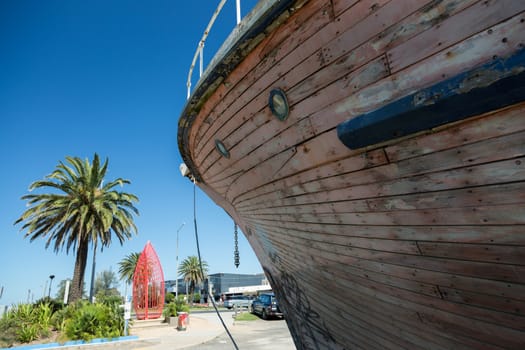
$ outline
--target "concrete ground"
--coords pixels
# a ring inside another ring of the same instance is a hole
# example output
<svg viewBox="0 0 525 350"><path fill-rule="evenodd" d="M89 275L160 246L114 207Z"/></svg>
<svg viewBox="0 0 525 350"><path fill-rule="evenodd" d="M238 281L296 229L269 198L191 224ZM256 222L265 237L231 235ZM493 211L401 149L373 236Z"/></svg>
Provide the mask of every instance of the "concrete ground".
<svg viewBox="0 0 525 350"><path fill-rule="evenodd" d="M191 314L189 323L184 331L178 331L175 325L169 325L158 322L145 326L135 321L134 325L130 330L130 335L138 335L138 340L121 341L94 345L85 345L95 349L130 349L151 350L186 349L194 350L199 349L214 349L218 350L235 348L217 316L214 312ZM295 350L294 344L284 320L276 320L234 321L232 311L222 311L221 315L239 349L255 350L272 348L272 350Z"/></svg>

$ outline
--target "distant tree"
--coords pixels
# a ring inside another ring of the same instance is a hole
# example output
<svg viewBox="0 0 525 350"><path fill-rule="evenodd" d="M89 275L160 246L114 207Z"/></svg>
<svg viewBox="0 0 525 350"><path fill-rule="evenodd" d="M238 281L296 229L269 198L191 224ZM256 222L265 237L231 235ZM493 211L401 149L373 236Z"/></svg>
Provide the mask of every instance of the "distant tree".
<svg viewBox="0 0 525 350"><path fill-rule="evenodd" d="M201 271L198 256L189 256L181 262L178 271L180 277L181 275L188 284L189 282L189 295L192 296L194 295L195 288L198 284L202 283L207 276L208 272L208 265L206 261L202 261L202 273Z"/></svg>
<svg viewBox="0 0 525 350"><path fill-rule="evenodd" d="M128 284L132 284L135 270L137 263L141 253L139 252L133 252L128 255L119 262L119 271L120 279L124 281Z"/></svg>
<svg viewBox="0 0 525 350"><path fill-rule="evenodd" d="M56 299L56 300L61 301L63 302L66 285L67 278L59 282L57 286ZM86 297L87 293L84 284L84 288L82 292L82 296L85 297Z"/></svg>
<svg viewBox="0 0 525 350"><path fill-rule="evenodd" d="M99 156L95 153L91 164L88 159L83 160L77 157L66 157L68 165L61 162L57 165L55 171L42 180L34 182L29 186L30 191L41 188L49 190L49 193L24 195L22 199L28 201L29 207L14 224L24 223L21 230L26 230L25 237L30 237L30 242L41 237L47 239L46 248L52 245L56 253L65 248L67 254L71 248L76 251L76 257L72 282L70 290L70 302L74 302L82 297L89 244L101 248L111 245L112 232L121 244L137 232L132 213L139 214L133 204L139 200L135 195L117 191L114 187L130 183L130 181L120 178L103 184L108 164L108 158L104 163L100 164Z"/></svg>
<svg viewBox="0 0 525 350"><path fill-rule="evenodd" d="M98 299L105 296L120 295L118 289L118 279L116 275L113 271L109 270L105 270L99 273L98 272L96 279L95 278L94 293Z"/></svg>

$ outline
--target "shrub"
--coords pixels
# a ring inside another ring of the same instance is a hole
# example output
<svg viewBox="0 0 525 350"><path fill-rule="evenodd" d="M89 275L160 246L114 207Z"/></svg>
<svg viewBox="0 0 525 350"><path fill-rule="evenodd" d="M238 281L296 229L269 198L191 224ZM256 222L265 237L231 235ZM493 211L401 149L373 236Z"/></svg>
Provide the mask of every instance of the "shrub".
<svg viewBox="0 0 525 350"><path fill-rule="evenodd" d="M113 306L117 305L118 306L122 304L123 304L123 297L122 297L119 295L104 295L99 298L97 296L97 303L100 303L109 306Z"/></svg>
<svg viewBox="0 0 525 350"><path fill-rule="evenodd" d="M20 326L16 332L17 338L17 340L23 343L28 343L39 338L39 329L38 325L24 323L20 325Z"/></svg>
<svg viewBox="0 0 525 350"><path fill-rule="evenodd" d="M165 294L165 303L168 304L175 301L175 294L169 292Z"/></svg>
<svg viewBox="0 0 525 350"><path fill-rule="evenodd" d="M198 303L200 303L201 298L201 294L199 293L194 293L193 298L193 302Z"/></svg>
<svg viewBox="0 0 525 350"><path fill-rule="evenodd" d="M178 311L179 312L189 312L190 308L189 307L184 301L182 298L178 298L175 302L172 302L168 304L164 307L163 316L166 317L172 317L177 316Z"/></svg>
<svg viewBox="0 0 525 350"><path fill-rule="evenodd" d="M48 297L45 297L40 299L35 302L34 306L37 306L43 304L47 304L50 306L52 313L56 313L55 312L64 308L64 305L62 301Z"/></svg>
<svg viewBox="0 0 525 350"><path fill-rule="evenodd" d="M41 303L36 305L28 304L19 304L12 307L4 316L0 322L0 334L2 334L0 341L0 345L5 346L11 346L16 341L23 343L27 343L44 336L48 336L50 332L51 318L53 312L50 303Z"/></svg>
<svg viewBox="0 0 525 350"><path fill-rule="evenodd" d="M173 317L177 316L177 312L176 305L174 302L170 302L172 303L169 303L164 306L163 315L165 318L168 317Z"/></svg>
<svg viewBox="0 0 525 350"><path fill-rule="evenodd" d="M17 338L16 332L17 330L17 326L15 320L6 313L0 320L0 347L2 348L7 347L11 347Z"/></svg>
<svg viewBox="0 0 525 350"><path fill-rule="evenodd" d="M90 304L81 302L71 307L75 308L70 317L65 319L64 327L66 335L69 339L76 340L84 340L88 341L97 338L111 338L123 335L124 323L123 315L118 304L107 305L102 303Z"/></svg>

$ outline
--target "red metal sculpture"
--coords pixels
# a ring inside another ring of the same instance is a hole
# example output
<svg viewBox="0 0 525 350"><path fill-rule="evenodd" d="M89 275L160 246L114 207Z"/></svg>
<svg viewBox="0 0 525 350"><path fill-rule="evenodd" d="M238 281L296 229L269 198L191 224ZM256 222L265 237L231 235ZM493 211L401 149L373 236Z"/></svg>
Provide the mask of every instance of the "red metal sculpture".
<svg viewBox="0 0 525 350"><path fill-rule="evenodd" d="M150 242L148 241L137 262L133 279L133 303L137 319L154 319L158 318L162 315L165 293L164 286L165 286L163 273L161 265L157 255Z"/></svg>

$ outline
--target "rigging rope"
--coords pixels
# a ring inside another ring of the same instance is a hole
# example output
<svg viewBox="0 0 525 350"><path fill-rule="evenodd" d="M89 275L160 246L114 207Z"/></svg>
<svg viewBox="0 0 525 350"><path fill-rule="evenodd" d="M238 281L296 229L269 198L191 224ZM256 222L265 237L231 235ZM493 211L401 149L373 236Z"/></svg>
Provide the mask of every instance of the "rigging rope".
<svg viewBox="0 0 525 350"><path fill-rule="evenodd" d="M197 248L197 251L201 276L204 277L204 275L200 251L198 235L196 215L196 184L194 179L193 181L194 185L193 194L194 199L193 204L194 228ZM233 344L235 349L237 350L239 349L235 341L228 328L224 322L216 306L214 298L209 295L216 313L222 324L225 330Z"/></svg>

